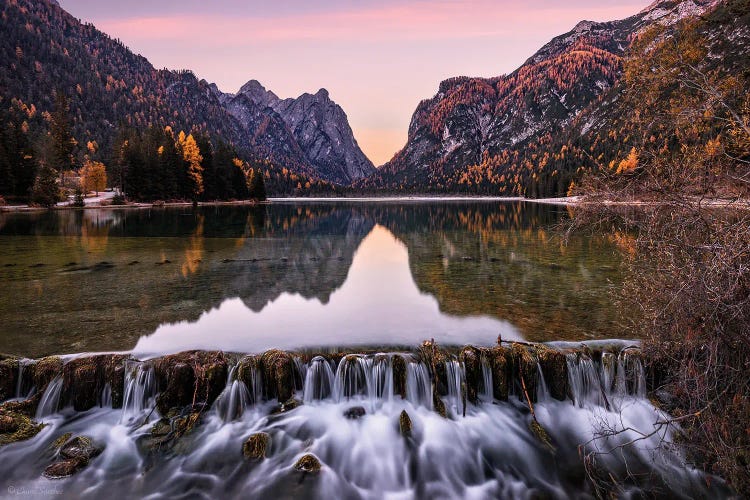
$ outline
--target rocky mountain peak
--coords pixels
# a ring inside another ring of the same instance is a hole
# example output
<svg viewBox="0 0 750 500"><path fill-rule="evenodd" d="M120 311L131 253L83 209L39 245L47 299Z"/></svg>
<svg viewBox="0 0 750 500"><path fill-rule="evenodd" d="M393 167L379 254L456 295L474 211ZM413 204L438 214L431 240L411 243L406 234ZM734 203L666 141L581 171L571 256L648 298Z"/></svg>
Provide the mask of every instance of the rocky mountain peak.
<svg viewBox="0 0 750 500"><path fill-rule="evenodd" d="M229 111L257 140L265 137L256 131L267 129L267 123L273 123L278 134L285 136L276 149L281 148L287 156L291 155L308 165L310 170L323 179L342 184L349 184L358 179L369 175L375 171L374 166L359 148L343 109L330 99L329 92L323 87L314 94L305 93L296 98L281 99L256 80L250 80L226 104ZM274 149L273 144L267 144L269 149Z"/></svg>
<svg viewBox="0 0 750 500"><path fill-rule="evenodd" d="M238 95L243 95L255 103L261 105L271 107L280 100L273 92L268 90L259 82L253 79L244 84L239 90Z"/></svg>

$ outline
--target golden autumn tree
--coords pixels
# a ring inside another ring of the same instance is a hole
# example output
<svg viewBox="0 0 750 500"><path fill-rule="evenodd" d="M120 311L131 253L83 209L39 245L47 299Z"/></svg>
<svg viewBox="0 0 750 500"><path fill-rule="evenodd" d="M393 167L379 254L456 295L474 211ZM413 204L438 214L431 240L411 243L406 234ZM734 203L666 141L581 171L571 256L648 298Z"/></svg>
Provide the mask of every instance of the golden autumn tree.
<svg viewBox="0 0 750 500"><path fill-rule="evenodd" d="M87 159L81 171L81 182L82 186L86 192L93 191L98 195L100 191L106 190L107 180L106 168L103 163Z"/></svg>
<svg viewBox="0 0 750 500"><path fill-rule="evenodd" d="M204 191L203 180L203 170L202 163L203 159L198 146L192 134L186 135L181 131L178 136L178 144L180 148L185 165L186 173L186 185L185 194L195 202Z"/></svg>

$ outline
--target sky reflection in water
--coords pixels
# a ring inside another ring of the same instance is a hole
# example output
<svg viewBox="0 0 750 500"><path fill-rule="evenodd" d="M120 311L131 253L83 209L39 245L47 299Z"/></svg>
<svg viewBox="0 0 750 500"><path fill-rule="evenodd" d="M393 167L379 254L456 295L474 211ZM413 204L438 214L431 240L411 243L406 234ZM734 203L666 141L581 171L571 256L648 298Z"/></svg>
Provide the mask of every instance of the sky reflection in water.
<svg viewBox="0 0 750 500"><path fill-rule="evenodd" d="M317 298L306 299L298 294L283 293L259 312L252 311L239 299L227 299L219 307L204 314L194 323L184 322L160 326L153 335L141 337L133 352L146 354L193 349L219 349L227 351L256 352L271 348L289 349L320 346L388 345L416 345L425 339L435 338L439 343L450 344L472 343L478 345L492 345L499 334L506 339L523 339L519 331L508 322L485 316L458 317L442 313L437 300L429 294L420 292L411 275L407 248L384 227L377 224L364 239L357 250L345 282L340 288L332 293L328 302L324 304Z"/></svg>

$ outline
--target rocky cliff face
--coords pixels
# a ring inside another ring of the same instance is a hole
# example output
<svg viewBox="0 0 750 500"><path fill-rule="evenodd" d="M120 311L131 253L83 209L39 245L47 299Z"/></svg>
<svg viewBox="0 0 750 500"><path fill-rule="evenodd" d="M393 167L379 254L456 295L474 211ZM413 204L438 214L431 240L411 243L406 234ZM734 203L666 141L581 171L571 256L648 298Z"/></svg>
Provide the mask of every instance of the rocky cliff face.
<svg viewBox="0 0 750 500"><path fill-rule="evenodd" d="M452 190L460 183L462 170L482 165L484 160L566 127L581 113L607 93L621 77L622 59L634 35L654 24L673 24L683 18L700 14L715 4L716 0L697 0L675 1L669 0L654 3L639 13L624 20L609 22L581 21L569 32L550 41L513 73L493 78L456 77L442 82L435 97L420 102L411 120L407 145L400 151L373 176L357 183L358 187L423 190Z"/></svg>
<svg viewBox="0 0 750 500"><path fill-rule="evenodd" d="M252 80L243 86L236 95L223 94L220 98L228 110L245 128L253 143L260 143L271 151L279 151L308 166L310 172L323 179L342 184L350 184L354 181L372 174L375 170L372 163L359 148L343 109L331 100L327 91L321 88L315 95L306 93L297 98L280 99L273 92L266 90L258 81Z"/></svg>
<svg viewBox="0 0 750 500"><path fill-rule="evenodd" d="M198 129L226 142L232 142L248 159L273 161L265 167L272 173L269 186L273 191L277 171L284 169L314 183L320 178L345 184L375 170L357 145L342 109L329 99L325 91L312 96L307 94L296 100L282 100L255 81L248 82L236 95L223 93L215 85L199 79L189 70L176 71L158 70L145 58L135 54L120 42L97 30L93 25L81 23L52 0L19 0L0 3L0 102L5 107L13 98L36 112L30 120L30 126L44 126L42 115L54 109L54 93L49 89L61 89L69 96L74 137L81 145L94 140L102 151L110 151L120 122L142 130L150 126L170 126L176 130Z"/></svg>

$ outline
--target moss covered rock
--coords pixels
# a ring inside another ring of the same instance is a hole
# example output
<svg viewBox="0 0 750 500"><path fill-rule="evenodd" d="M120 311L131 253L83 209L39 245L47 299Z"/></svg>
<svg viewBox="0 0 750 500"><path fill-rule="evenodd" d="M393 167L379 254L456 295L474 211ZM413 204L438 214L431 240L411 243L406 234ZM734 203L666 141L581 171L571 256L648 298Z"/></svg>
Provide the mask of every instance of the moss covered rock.
<svg viewBox="0 0 750 500"><path fill-rule="evenodd" d="M16 396L15 395L17 384L19 361L13 358L7 358L0 361L0 402Z"/></svg>
<svg viewBox="0 0 750 500"><path fill-rule="evenodd" d="M463 363L465 371L465 393L466 399L473 404L477 404L480 390L479 384L482 379L481 360L481 351L475 347L471 346L466 346L462 348L459 359Z"/></svg>
<svg viewBox="0 0 750 500"><path fill-rule="evenodd" d="M510 386L509 379L510 381L509 372L511 365L509 361L510 355L509 351L505 347L497 346L487 351L486 354L489 358L493 379L493 394L495 399L502 401L507 401L509 393Z"/></svg>
<svg viewBox="0 0 750 500"><path fill-rule="evenodd" d="M399 430L402 436L406 437L411 436L412 430L413 425L410 417L406 410L402 410L399 417Z"/></svg>
<svg viewBox="0 0 750 500"><path fill-rule="evenodd" d="M258 460L266 458L268 448L270 444L270 434L263 432L259 432L251 435L243 444L242 451L245 458L253 460Z"/></svg>
<svg viewBox="0 0 750 500"><path fill-rule="evenodd" d="M44 425L34 421L28 416L21 413L14 412L10 412L6 410L0 410L0 446L27 440L35 436L40 432Z"/></svg>
<svg viewBox="0 0 750 500"><path fill-rule="evenodd" d="M554 398L562 401L570 397L570 391L568 379L567 360L566 354L560 350L551 349L541 346L537 351L539 361L545 381L551 396Z"/></svg>
<svg viewBox="0 0 750 500"><path fill-rule="evenodd" d="M88 462L76 459L66 459L49 465L44 471L43 474L47 479L62 479L71 476L86 466Z"/></svg>
<svg viewBox="0 0 750 500"><path fill-rule="evenodd" d="M268 396L271 397L276 396L279 402L283 402L292 399L294 392L294 364L291 354L284 351L273 349L262 354L261 359L261 365L263 376L264 387Z"/></svg>
<svg viewBox="0 0 750 500"><path fill-rule="evenodd" d="M321 471L322 466L319 460L315 455L311 454L305 454L295 463L294 468L299 471L307 473L313 473Z"/></svg>
<svg viewBox="0 0 750 500"><path fill-rule="evenodd" d="M38 392L42 391L54 378L62 372L63 362L61 358L57 356L50 356L39 360L30 367L33 371L33 382Z"/></svg>

